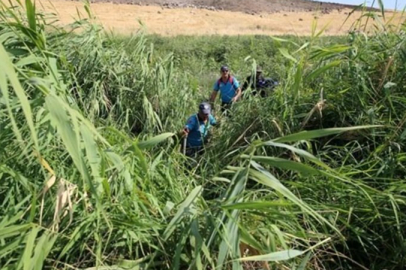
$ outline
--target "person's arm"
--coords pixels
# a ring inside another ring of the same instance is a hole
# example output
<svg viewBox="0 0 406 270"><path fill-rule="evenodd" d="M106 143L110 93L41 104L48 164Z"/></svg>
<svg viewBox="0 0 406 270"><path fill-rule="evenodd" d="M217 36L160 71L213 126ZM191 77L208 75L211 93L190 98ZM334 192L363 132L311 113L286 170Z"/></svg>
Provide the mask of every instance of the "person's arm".
<svg viewBox="0 0 406 270"><path fill-rule="evenodd" d="M241 96L242 93L241 88L237 88L237 90L236 94L232 100L232 102L234 102L238 101Z"/></svg>
<svg viewBox="0 0 406 270"><path fill-rule="evenodd" d="M217 122L215 118L213 117L215 116L210 115L209 117L210 125L215 126L217 125Z"/></svg>
<svg viewBox="0 0 406 270"><path fill-rule="evenodd" d="M217 96L219 89L220 91L219 83L216 81L213 86L213 90L210 96L210 103L213 104Z"/></svg>
<svg viewBox="0 0 406 270"><path fill-rule="evenodd" d="M189 128L188 130L185 126L179 133L179 136L183 137L181 138L188 136L189 132Z"/></svg>
<svg viewBox="0 0 406 270"><path fill-rule="evenodd" d="M195 123L194 122L194 118L192 117L190 117L187 122L183 129L180 131L180 135L183 137L188 136L189 132L193 129Z"/></svg>
<svg viewBox="0 0 406 270"><path fill-rule="evenodd" d="M234 77L234 81L233 83L235 90L236 88L236 93L233 99L232 98L232 102L236 102L240 97L242 93L241 89L239 85L239 83Z"/></svg>
<svg viewBox="0 0 406 270"><path fill-rule="evenodd" d="M213 90L210 97L210 101L212 104L215 100L217 96L218 91L214 90Z"/></svg>

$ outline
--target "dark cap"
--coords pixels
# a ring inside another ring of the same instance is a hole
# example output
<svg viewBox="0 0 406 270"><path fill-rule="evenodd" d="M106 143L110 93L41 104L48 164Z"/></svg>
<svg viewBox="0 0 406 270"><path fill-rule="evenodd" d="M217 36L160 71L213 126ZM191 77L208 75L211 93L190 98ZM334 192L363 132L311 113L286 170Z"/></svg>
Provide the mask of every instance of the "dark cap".
<svg viewBox="0 0 406 270"><path fill-rule="evenodd" d="M221 65L220 71L229 71L229 70L228 66L224 65L222 67Z"/></svg>
<svg viewBox="0 0 406 270"><path fill-rule="evenodd" d="M256 72L259 73L263 72L262 71L262 70L261 66L257 66L256 68Z"/></svg>
<svg viewBox="0 0 406 270"><path fill-rule="evenodd" d="M211 108L210 104L206 102L202 102L199 106L199 112L204 113L202 114L209 115L211 112Z"/></svg>

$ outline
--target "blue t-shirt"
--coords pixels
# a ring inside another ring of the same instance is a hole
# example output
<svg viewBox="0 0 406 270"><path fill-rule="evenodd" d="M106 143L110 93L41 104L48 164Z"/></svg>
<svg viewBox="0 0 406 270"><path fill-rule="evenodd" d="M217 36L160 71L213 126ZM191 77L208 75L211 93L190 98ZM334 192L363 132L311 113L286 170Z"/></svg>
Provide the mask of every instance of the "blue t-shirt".
<svg viewBox="0 0 406 270"><path fill-rule="evenodd" d="M227 82L223 83L222 79L217 80L214 85L213 88L214 91L220 91L221 95L222 102L229 103L230 103L236 94L236 91L239 87L239 82L233 76L232 78L231 76L232 80L230 83L230 79L227 79Z"/></svg>
<svg viewBox="0 0 406 270"><path fill-rule="evenodd" d="M209 115L209 119L205 125L204 121L200 121L197 114L195 114L190 117L189 118L186 125L185 126L189 131L189 133L187 139L187 147L194 147L203 146L204 140L205 136L206 137L211 126L216 125L216 121L214 117L211 115Z"/></svg>

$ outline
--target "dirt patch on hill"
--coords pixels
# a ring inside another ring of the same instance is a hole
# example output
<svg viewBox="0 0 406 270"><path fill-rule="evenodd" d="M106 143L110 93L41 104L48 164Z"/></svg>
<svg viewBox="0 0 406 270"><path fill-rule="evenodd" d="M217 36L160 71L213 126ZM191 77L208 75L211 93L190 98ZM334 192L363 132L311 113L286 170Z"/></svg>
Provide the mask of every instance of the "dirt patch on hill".
<svg viewBox="0 0 406 270"><path fill-rule="evenodd" d="M347 33L355 24L361 13L355 11L349 19L345 20L352 9L347 9L342 7L333 9L334 4L327 4L330 9L310 7L305 6L309 1L298 0L296 6L286 7L292 1L286 0L257 0L252 11L232 11L230 10L245 7L242 0L209 0L193 1L197 4L216 4L216 6L208 5L204 8L195 6L190 7L192 1L188 1L188 7L182 6L182 1L154 0L147 3L129 4L117 4L116 1L131 1L129 0L114 0L114 3L91 3L91 9L96 18L96 22L101 24L106 30L124 34L134 33L143 28L147 33L167 36L182 35L280 35L289 34L302 36L311 34L313 21L317 21L318 29L324 28L324 35L338 35ZM84 18L86 15L83 3L75 1L57 0L39 0L38 7L48 12L56 13L60 24L65 25L71 23L78 18L77 11L78 9ZM396 14L397 18L393 23L398 23L405 19ZM272 1L272 9L259 8L269 6ZM387 16L393 16L389 12ZM234 5L230 3L235 1Z"/></svg>
<svg viewBox="0 0 406 270"><path fill-rule="evenodd" d="M90 0L94 3L106 3L125 4L147 6L151 5L167 7L168 8L195 8L213 10L222 10L247 13L252 14L282 12L306 12L321 11L326 13L335 10L339 11L348 8L352 9L354 6L332 3L320 2L308 0L257 0L253 1L241 0Z"/></svg>

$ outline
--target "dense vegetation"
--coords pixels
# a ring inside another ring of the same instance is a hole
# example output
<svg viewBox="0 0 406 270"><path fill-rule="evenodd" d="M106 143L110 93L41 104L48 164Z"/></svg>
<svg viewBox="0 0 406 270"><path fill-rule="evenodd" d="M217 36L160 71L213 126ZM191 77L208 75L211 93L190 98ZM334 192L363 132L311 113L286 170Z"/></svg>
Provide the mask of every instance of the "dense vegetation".
<svg viewBox="0 0 406 270"><path fill-rule="evenodd" d="M166 38L145 35L141 32L131 38L104 34L101 28L82 19L67 28L56 27L51 15L37 13L32 2L27 0L25 8L1 6L0 18L0 264L2 269L158 269L254 269L255 261L266 260L275 269L404 269L406 262L406 174L404 149L406 137L406 25L390 25L390 19L366 12L349 36L323 39L320 31L307 38L250 36L230 37L188 37ZM241 80L251 72L258 62L268 75L281 82L273 94L263 99L247 95L235 105L229 119L215 111L220 123L203 158L193 164L179 152L180 140L176 135L199 102L208 98L220 65L229 64L234 75ZM374 36L362 34L365 20L376 25ZM251 246L249 257L241 257L240 242ZM250 257L254 248L262 253L263 257Z"/></svg>

